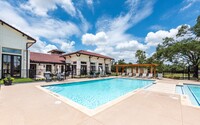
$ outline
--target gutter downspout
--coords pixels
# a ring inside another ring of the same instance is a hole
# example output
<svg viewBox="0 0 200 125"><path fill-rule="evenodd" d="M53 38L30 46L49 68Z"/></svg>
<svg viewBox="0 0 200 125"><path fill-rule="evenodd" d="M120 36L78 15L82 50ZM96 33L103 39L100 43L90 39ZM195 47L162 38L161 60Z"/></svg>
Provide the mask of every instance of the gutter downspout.
<svg viewBox="0 0 200 125"><path fill-rule="evenodd" d="M29 49L28 44L30 43L26 43L26 77L29 78L28 67L28 47Z"/></svg>

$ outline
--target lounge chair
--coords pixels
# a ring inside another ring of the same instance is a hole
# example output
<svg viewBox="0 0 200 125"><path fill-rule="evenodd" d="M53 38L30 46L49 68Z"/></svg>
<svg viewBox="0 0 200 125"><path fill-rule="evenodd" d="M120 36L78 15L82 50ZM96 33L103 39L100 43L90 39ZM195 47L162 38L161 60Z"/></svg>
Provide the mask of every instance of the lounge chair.
<svg viewBox="0 0 200 125"><path fill-rule="evenodd" d="M134 75L131 73L130 72L128 76L131 77Z"/></svg>
<svg viewBox="0 0 200 125"><path fill-rule="evenodd" d="M146 78L147 76L146 72L145 74L144 72L142 75L142 78Z"/></svg>
<svg viewBox="0 0 200 125"><path fill-rule="evenodd" d="M158 73L158 77L156 78L161 79L163 78L163 74L162 73Z"/></svg>
<svg viewBox="0 0 200 125"><path fill-rule="evenodd" d="M125 76L127 74L123 73L122 72L122 76Z"/></svg>
<svg viewBox="0 0 200 125"><path fill-rule="evenodd" d="M153 74L151 73L149 73L147 77L148 79L153 78Z"/></svg>
<svg viewBox="0 0 200 125"><path fill-rule="evenodd" d="M136 73L135 77L140 77L140 73Z"/></svg>
<svg viewBox="0 0 200 125"><path fill-rule="evenodd" d="M44 75L46 80L44 81L48 82L52 81L52 78L49 73L47 73Z"/></svg>

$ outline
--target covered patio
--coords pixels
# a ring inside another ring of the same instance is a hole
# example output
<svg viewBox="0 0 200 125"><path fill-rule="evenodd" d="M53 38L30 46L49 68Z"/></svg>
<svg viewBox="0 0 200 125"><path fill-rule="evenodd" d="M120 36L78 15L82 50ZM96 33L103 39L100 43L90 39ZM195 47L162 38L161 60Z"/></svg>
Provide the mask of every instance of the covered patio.
<svg viewBox="0 0 200 125"><path fill-rule="evenodd" d="M116 66L115 64L116 70L116 74L117 76L119 72L119 68L122 68L121 73L124 73L125 68L131 68L131 72L133 75L134 71L132 70L136 69L136 73L139 73L139 69L142 68L150 69L150 72L147 73L152 73L155 78L156 70L156 66L157 68L158 64L117 64ZM140 73L142 73L141 71Z"/></svg>

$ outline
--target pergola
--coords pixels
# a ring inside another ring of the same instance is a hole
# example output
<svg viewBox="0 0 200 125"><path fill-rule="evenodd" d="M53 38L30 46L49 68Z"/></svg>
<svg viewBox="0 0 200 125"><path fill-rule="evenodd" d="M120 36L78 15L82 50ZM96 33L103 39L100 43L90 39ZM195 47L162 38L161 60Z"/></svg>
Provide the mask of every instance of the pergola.
<svg viewBox="0 0 200 125"><path fill-rule="evenodd" d="M138 68L141 67L146 67L150 68L150 73L153 73L155 76L156 72L156 66L158 66L158 64L119 64L115 65L116 69L116 73L118 76L118 68L121 67L122 67L122 74L124 72L124 68L127 67L131 68L131 72L133 73L133 68L136 67L136 73L138 73Z"/></svg>

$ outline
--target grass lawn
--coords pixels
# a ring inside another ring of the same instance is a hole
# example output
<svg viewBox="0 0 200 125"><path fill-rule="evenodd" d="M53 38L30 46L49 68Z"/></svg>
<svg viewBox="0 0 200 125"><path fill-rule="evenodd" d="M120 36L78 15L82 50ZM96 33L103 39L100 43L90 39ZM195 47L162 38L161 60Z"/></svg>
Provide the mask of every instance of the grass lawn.
<svg viewBox="0 0 200 125"><path fill-rule="evenodd" d="M36 80L29 78L15 78L13 82L14 83L23 83L30 82L34 82ZM3 80L0 80L0 84L3 84Z"/></svg>
<svg viewBox="0 0 200 125"><path fill-rule="evenodd" d="M14 83L21 83L30 82L34 82L36 80L29 78L15 78L13 82Z"/></svg>

